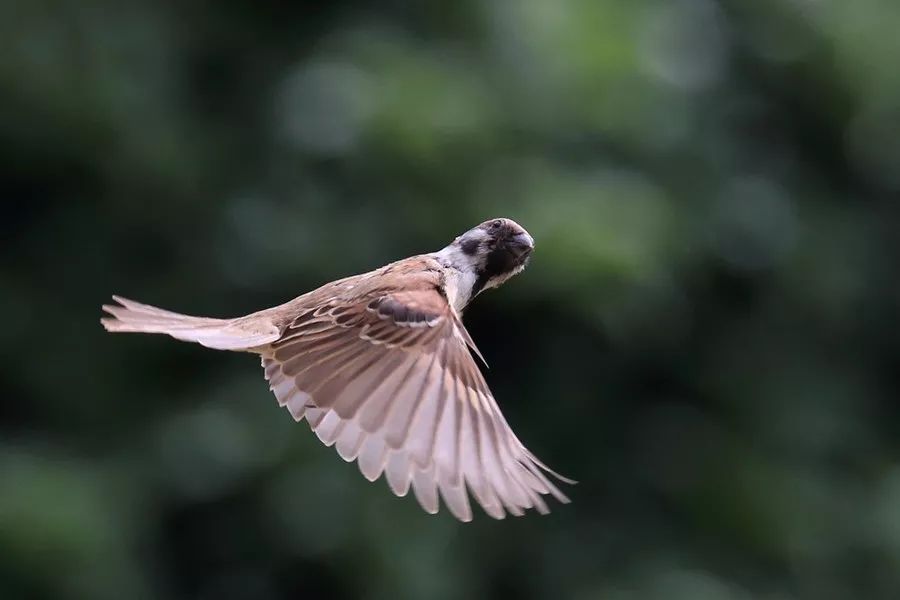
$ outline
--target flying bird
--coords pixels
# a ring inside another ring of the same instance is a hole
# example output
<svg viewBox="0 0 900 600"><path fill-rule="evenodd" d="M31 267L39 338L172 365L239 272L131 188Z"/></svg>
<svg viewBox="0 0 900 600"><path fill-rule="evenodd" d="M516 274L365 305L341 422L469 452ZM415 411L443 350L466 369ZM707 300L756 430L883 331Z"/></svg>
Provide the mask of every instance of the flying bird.
<svg viewBox="0 0 900 600"><path fill-rule="evenodd" d="M356 461L365 478L373 482L384 473L391 491L404 497L411 488L425 512L437 513L440 497L456 519L472 520L469 493L491 518L503 519L507 513L518 516L532 508L545 515L549 510L543 496L551 495L564 504L569 501L552 480L574 483L549 469L522 444L508 425L472 354L484 361L461 320L463 309L482 291L499 286L525 268L534 248L533 238L510 218L491 219L468 231L437 252L412 256L367 273L336 280L279 306L229 320L189 316L113 296L117 304L102 307L110 316L100 320L108 332L160 333L215 349L260 354L266 378L279 403L298 421L305 420L325 445L334 445L344 461Z"/></svg>

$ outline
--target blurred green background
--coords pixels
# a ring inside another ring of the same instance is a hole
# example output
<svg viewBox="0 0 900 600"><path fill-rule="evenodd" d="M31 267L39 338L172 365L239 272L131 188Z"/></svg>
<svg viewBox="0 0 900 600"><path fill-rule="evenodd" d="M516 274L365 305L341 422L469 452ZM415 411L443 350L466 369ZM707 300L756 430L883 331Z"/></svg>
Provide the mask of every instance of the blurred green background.
<svg viewBox="0 0 900 600"><path fill-rule="evenodd" d="M900 597L900 282L900 4L894 0L669 1L529 0L426 2L1 1L0 6L0 359L0 599L563 598L580 600L893 599ZM445 511L428 517L411 498L393 498L383 480L372 485L275 404L254 356L215 352L162 337L105 335L98 306L113 292L195 315L234 316L282 302L327 281L442 246L465 229L495 215L512 217L532 232L538 249L526 273L472 305L465 321L491 365L488 380L516 433L546 463L581 482L550 516L459 524Z"/></svg>

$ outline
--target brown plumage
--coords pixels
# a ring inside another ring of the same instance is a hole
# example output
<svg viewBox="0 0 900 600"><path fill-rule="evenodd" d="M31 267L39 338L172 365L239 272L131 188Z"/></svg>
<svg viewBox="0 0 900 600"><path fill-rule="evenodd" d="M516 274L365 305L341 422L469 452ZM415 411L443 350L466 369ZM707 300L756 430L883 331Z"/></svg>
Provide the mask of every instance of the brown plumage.
<svg viewBox="0 0 900 600"><path fill-rule="evenodd" d="M525 267L533 242L524 229L508 219L494 219L466 233L440 252L408 258L369 273L332 282L280 306L230 320L189 317L114 296L119 304L102 307L114 317L101 319L107 330L162 333L217 349L248 351L261 355L266 378L278 401L298 421L305 419L325 445L334 445L342 458L357 461L363 475L374 482L383 472L392 491L402 497L411 488L425 511L437 513L440 497L455 516L464 522L472 519L468 490L489 516L521 515L528 508L549 512L542 496L550 494L562 502L569 502L547 475L572 483L547 468L523 446L508 425L470 352L480 355L459 317L463 307L480 291L498 285Z"/></svg>

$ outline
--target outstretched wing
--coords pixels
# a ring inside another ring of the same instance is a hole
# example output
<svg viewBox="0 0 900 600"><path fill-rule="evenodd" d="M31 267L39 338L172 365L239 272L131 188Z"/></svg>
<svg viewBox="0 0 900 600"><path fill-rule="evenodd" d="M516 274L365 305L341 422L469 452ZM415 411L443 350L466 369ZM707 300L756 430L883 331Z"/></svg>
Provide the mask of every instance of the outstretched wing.
<svg viewBox="0 0 900 600"><path fill-rule="evenodd" d="M569 502L545 473L569 482L551 471L523 446L507 423L467 347L474 347L466 330L434 283L424 276L419 285L405 286L403 291L374 290L352 301L331 298L301 312L262 356L266 375L280 405L286 406L297 421L305 418L325 445L334 445L345 461L357 460L363 476L374 482L383 472L393 493L404 497L411 486L421 506L430 513L438 512L440 494L452 513L463 522L472 518L467 489L490 516L520 515L528 508L549 512L542 495L551 494L562 502Z"/></svg>

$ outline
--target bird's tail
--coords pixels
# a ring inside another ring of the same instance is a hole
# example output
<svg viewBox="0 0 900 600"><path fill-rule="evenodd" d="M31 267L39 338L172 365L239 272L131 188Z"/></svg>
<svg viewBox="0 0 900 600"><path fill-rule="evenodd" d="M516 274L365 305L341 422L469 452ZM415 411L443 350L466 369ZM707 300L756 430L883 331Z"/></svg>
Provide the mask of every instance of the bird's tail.
<svg viewBox="0 0 900 600"><path fill-rule="evenodd" d="M226 350L249 350L269 343L279 337L278 328L266 319L223 319L189 316L140 303L117 296L112 296L117 305L103 305L102 309L112 317L103 317L100 322L108 332L135 332L165 334L180 340L198 343L211 348Z"/></svg>

